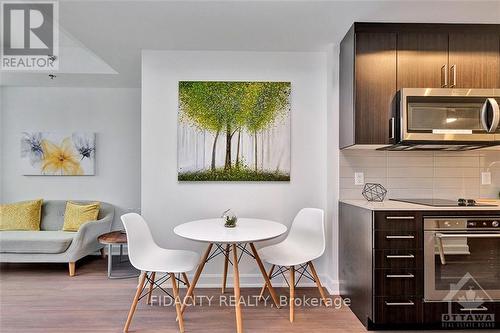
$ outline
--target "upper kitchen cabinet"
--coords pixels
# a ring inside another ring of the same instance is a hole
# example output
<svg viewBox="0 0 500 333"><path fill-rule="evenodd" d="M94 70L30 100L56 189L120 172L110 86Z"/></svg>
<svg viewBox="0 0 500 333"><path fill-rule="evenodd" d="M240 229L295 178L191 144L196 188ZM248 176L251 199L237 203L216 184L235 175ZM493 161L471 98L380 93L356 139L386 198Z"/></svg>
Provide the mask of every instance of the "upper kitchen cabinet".
<svg viewBox="0 0 500 333"><path fill-rule="evenodd" d="M397 79L398 89L406 87L419 88L417 87L434 88L441 88L447 85L448 75L448 34L438 33L400 32L397 36Z"/></svg>
<svg viewBox="0 0 500 333"><path fill-rule="evenodd" d="M341 111L340 122L340 147L344 148L356 144L371 144L375 143L390 144L390 136L388 124L395 112L396 74L396 33L377 33L363 32L355 33L352 28L341 44L340 57L340 104Z"/></svg>
<svg viewBox="0 0 500 333"><path fill-rule="evenodd" d="M405 88L500 88L500 25L462 24L427 24L355 23L348 32L340 44L340 149L355 145L386 145L398 142L399 123L397 106L398 90Z"/></svg>
<svg viewBox="0 0 500 333"><path fill-rule="evenodd" d="M500 35L493 33L485 33L455 32L449 34L449 86L459 88L500 88Z"/></svg>

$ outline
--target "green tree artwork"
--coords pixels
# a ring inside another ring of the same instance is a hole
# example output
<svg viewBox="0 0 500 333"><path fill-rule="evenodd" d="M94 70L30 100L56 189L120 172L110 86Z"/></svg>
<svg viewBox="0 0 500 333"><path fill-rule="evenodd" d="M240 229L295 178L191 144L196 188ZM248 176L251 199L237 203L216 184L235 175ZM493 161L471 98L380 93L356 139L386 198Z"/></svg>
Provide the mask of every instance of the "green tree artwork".
<svg viewBox="0 0 500 333"><path fill-rule="evenodd" d="M235 82L213 81L179 81L178 165L178 180L183 181L290 181L290 100L291 86L290 82Z"/></svg>

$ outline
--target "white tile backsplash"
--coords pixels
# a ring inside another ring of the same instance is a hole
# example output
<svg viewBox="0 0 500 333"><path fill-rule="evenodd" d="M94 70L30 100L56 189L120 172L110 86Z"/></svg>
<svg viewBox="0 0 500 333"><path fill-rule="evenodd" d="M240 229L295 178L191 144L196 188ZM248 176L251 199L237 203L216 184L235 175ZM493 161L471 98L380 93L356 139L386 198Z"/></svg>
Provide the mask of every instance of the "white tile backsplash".
<svg viewBox="0 0 500 333"><path fill-rule="evenodd" d="M498 198L500 190L500 151L434 152L392 152L369 150L341 150L340 155L340 198L345 199L363 199L361 193L363 186L354 185L354 172L364 172L366 182L380 183L388 189L388 198L421 198L425 197L434 198L456 199L460 197L471 198ZM491 171L492 185L481 185L481 171Z"/></svg>

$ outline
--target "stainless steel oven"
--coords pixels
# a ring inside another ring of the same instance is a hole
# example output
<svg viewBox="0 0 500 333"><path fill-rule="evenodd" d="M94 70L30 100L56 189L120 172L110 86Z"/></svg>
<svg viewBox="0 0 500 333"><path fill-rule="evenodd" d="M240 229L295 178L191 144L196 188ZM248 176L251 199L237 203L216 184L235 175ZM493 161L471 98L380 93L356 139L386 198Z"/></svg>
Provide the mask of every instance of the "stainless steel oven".
<svg viewBox="0 0 500 333"><path fill-rule="evenodd" d="M391 128L395 134L398 127L400 138L399 142L416 144L420 143L463 144L469 143L500 144L500 89L489 89L411 88L402 88L399 95L399 118L397 123L391 122Z"/></svg>
<svg viewBox="0 0 500 333"><path fill-rule="evenodd" d="M430 217L424 219L424 300L429 301L445 301L474 302L474 299L485 301L500 301L500 215L489 217Z"/></svg>

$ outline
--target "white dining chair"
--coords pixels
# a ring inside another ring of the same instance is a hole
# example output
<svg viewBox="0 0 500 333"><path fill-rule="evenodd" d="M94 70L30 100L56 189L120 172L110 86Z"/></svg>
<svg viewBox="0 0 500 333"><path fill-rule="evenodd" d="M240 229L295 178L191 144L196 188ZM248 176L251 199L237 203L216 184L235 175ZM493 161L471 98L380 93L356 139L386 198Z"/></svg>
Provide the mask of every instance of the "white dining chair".
<svg viewBox="0 0 500 333"><path fill-rule="evenodd" d="M328 306L326 296L312 261L322 256L325 250L325 239L324 216L323 210L314 208L305 208L300 210L294 219L291 227L286 239L277 244L265 247L258 250L261 259L272 265L268 275L270 279L279 276L283 276L290 287L290 322L294 322L294 307L295 287L303 276L315 282L325 305ZM266 288L266 283L261 291L260 298L262 298ZM284 272L289 271L289 281L287 281ZM296 280L296 272L300 279Z"/></svg>
<svg viewBox="0 0 500 333"><path fill-rule="evenodd" d="M131 264L136 268L141 271L139 282L123 331L127 333L139 300L143 297L148 296L148 304L151 299L151 294L154 289L159 288L165 291L161 285L165 282L170 279L172 284L173 297L175 301L176 310L180 332L184 332L184 324L181 309L181 303L177 281L189 284L185 273L192 270L197 266L200 257L196 252L183 250L174 250L162 248L156 244L152 236L149 228L146 222L141 215L134 213L131 213L120 216L126 231L128 244L128 254ZM156 273L164 273L163 277L155 281L155 277ZM145 287L146 279L149 283L149 290L145 292ZM175 274L182 274L184 278L182 282Z"/></svg>

